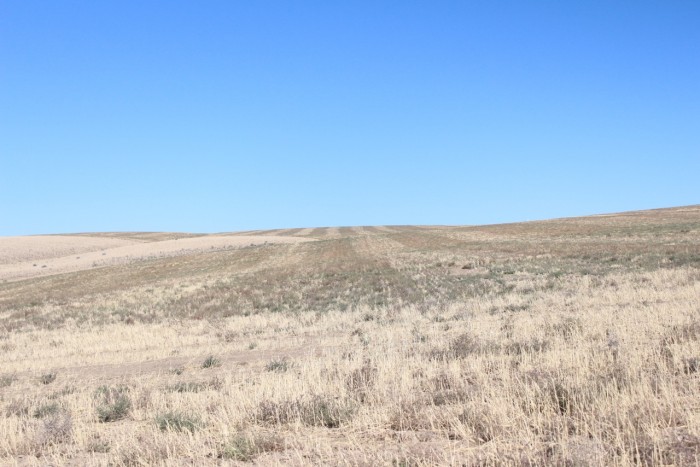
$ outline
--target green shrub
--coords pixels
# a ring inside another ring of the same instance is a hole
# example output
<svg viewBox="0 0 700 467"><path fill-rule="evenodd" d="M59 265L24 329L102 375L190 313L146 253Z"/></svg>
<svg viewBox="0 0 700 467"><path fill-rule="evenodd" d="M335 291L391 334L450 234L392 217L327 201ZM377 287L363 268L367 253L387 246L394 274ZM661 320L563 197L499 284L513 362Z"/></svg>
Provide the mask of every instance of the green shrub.
<svg viewBox="0 0 700 467"><path fill-rule="evenodd" d="M243 434L238 434L222 447L219 454L219 458L228 459L246 462L251 462L258 456L263 453L268 452L280 451L284 449L283 439L275 435L266 435L260 434L256 436L247 436Z"/></svg>
<svg viewBox="0 0 700 467"><path fill-rule="evenodd" d="M177 431L186 431L193 432L201 427L201 420L197 417L180 412L170 411L160 415L156 418L156 422L159 428L164 431L170 430Z"/></svg>
<svg viewBox="0 0 700 467"><path fill-rule="evenodd" d="M96 391L96 396L100 402L97 408L98 420L103 423L118 421L127 417L131 411L132 405L131 400L128 394L129 390L126 386L113 387L103 386Z"/></svg>
<svg viewBox="0 0 700 467"><path fill-rule="evenodd" d="M33 414L34 418L44 418L50 415L57 414L60 410L59 404L54 402L55 403L45 404L40 406L36 408Z"/></svg>
<svg viewBox="0 0 700 467"><path fill-rule="evenodd" d="M202 368L210 368L217 367L221 366L221 362L219 359L212 355L210 355L210 356L206 358L202 364Z"/></svg>

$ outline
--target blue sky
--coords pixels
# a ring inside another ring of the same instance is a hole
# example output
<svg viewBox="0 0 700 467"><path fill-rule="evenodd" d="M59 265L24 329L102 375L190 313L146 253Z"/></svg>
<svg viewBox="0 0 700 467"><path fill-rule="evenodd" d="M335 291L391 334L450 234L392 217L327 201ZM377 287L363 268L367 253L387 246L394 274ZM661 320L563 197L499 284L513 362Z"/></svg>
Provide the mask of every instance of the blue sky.
<svg viewBox="0 0 700 467"><path fill-rule="evenodd" d="M121 1L110 2L5 0L0 3L0 235L89 231L140 230L207 232L313 226L399 224L483 224L700 203L700 2L694 1L386 1L349 2Z"/></svg>

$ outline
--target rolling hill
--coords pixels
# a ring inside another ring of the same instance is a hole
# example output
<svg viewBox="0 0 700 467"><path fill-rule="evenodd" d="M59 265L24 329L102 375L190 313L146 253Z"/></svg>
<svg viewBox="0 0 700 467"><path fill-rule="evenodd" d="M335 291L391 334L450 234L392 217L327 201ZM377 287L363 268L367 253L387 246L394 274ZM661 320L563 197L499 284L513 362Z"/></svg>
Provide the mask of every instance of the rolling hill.
<svg viewBox="0 0 700 467"><path fill-rule="evenodd" d="M240 462L294 465L445 465L453 464L572 465L695 463L700 459L700 409L696 397L700 372L700 205L665 209L487 226L397 226L302 228L210 234L119 232L0 238L0 460L19 464L170 465Z"/></svg>

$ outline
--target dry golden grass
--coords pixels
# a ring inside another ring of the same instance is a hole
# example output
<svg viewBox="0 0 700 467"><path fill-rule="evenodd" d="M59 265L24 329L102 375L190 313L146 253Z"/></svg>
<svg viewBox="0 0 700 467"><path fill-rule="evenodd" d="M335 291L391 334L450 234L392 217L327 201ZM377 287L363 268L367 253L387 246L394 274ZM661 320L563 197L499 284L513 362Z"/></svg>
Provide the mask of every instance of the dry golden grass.
<svg viewBox="0 0 700 467"><path fill-rule="evenodd" d="M200 251L0 284L0 463L27 465L191 465L253 463L264 465L697 465L700 456L700 206L498 226L458 227L380 227L284 230L230 235L297 237L316 241ZM173 241L173 235L105 234L102 240Z"/></svg>
<svg viewBox="0 0 700 467"><path fill-rule="evenodd" d="M108 266L127 265L144 260L185 256L205 252L209 253L269 243L295 243L309 240L301 238L269 235L265 236L182 235L168 234L123 234L119 237L114 234L94 234L90 235L66 235L11 237L0 237L0 281L6 282L67 273Z"/></svg>

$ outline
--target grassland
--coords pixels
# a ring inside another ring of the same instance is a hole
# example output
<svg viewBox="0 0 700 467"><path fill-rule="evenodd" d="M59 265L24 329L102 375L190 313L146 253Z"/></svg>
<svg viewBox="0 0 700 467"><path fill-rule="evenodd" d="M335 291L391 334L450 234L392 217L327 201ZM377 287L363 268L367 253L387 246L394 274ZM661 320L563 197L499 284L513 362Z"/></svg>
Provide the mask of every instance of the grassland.
<svg viewBox="0 0 700 467"><path fill-rule="evenodd" d="M265 465L697 465L700 456L700 205L680 208L504 225L464 227L348 227L246 232L218 235L208 248L207 237L172 234L88 234L58 239L61 248L35 248L24 256L14 246L0 263L8 275L0 281L0 463L12 465L215 465L255 463ZM159 254L122 255L119 261L94 261L22 278L10 272L47 261L112 252L136 244L152 243ZM158 242L196 241L197 248L157 249Z"/></svg>

